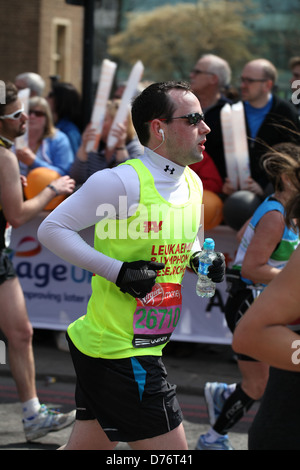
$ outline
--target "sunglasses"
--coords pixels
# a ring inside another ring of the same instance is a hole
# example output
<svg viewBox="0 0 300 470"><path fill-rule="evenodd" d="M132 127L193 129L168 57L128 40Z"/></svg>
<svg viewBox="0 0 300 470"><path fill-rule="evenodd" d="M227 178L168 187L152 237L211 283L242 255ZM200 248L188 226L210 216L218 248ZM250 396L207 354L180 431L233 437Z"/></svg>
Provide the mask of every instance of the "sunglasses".
<svg viewBox="0 0 300 470"><path fill-rule="evenodd" d="M7 119L18 120L24 112L24 107L22 107L22 108L18 110L13 113L6 115L0 116L0 119L5 120L3 119Z"/></svg>
<svg viewBox="0 0 300 470"><path fill-rule="evenodd" d="M199 113L198 112L194 113L191 113L183 116L168 118L170 119L165 118L159 119L162 121L168 121L178 119L183 119L187 120L190 125L196 125L205 120L205 117L203 113Z"/></svg>
<svg viewBox="0 0 300 470"><path fill-rule="evenodd" d="M245 77L240 77L240 79L241 83L252 84L250 83L261 82L265 82L269 80L267 79L257 79Z"/></svg>
<svg viewBox="0 0 300 470"><path fill-rule="evenodd" d="M215 75L214 74L214 73L208 71L204 71L199 69L194 69L190 72L196 75L201 74Z"/></svg>
<svg viewBox="0 0 300 470"><path fill-rule="evenodd" d="M42 117L46 115L46 113L42 111L38 110L30 110L29 113L29 115L33 114L37 117Z"/></svg>

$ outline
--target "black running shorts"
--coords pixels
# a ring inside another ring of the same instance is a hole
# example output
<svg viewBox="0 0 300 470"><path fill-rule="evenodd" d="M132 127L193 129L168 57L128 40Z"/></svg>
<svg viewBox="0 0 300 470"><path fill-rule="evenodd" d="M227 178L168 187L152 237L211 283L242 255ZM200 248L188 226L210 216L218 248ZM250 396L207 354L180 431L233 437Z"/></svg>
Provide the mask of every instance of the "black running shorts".
<svg viewBox="0 0 300 470"><path fill-rule="evenodd" d="M77 410L76 419L81 420L97 419L108 438L112 441L132 442L138 440L150 438L164 434L176 428L182 421L182 413L176 395L176 387L166 381L167 374L161 357L151 356L141 356L114 360L91 357L81 353L74 345L67 334L71 354L77 377L76 392L76 406Z"/></svg>
<svg viewBox="0 0 300 470"><path fill-rule="evenodd" d="M12 279L17 276L12 262L8 256L2 251L1 253L0 251L0 285L4 283L6 281Z"/></svg>

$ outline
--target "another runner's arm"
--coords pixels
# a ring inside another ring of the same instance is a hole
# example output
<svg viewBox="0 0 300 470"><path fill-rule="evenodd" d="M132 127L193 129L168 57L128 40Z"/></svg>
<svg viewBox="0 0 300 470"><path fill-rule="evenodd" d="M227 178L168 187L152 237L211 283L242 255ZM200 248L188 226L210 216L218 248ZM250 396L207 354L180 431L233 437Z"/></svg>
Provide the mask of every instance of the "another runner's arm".
<svg viewBox="0 0 300 470"><path fill-rule="evenodd" d="M0 154L0 201L6 220L15 228L16 228L34 218L56 195L52 189L48 187L43 190L34 198L24 201L19 169L18 162L14 154L9 150L5 149L1 149ZM58 180L54 183L61 194L71 194L74 188L74 184L68 176Z"/></svg>
<svg viewBox="0 0 300 470"><path fill-rule="evenodd" d="M284 232L285 225L283 215L278 211L274 210L265 214L261 219L256 227L254 235L248 247L243 261L241 273L243 277L249 279L253 282L267 284L279 274L280 269L269 265L267 263L272 254L281 240Z"/></svg>
<svg viewBox="0 0 300 470"><path fill-rule="evenodd" d="M298 321L300 316L299 309L300 301L299 278L300 254L300 247L298 247L292 255L286 266L272 281L252 304L237 326L233 338L233 348L236 352L248 355L258 360L269 364L274 367L299 372L299 356L300 352L299 335L286 326Z"/></svg>

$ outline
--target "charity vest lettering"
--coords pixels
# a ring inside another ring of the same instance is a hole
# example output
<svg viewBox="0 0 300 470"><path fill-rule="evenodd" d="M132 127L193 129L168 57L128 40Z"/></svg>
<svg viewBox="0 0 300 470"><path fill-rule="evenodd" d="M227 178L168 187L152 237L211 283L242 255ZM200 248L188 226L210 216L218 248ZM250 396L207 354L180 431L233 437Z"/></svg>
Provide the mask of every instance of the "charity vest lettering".
<svg viewBox="0 0 300 470"><path fill-rule="evenodd" d="M98 237L99 231L95 226L94 248L112 258L130 262L140 260L161 262L165 264L165 268L157 272L156 284L150 293L143 299L136 299L126 293L122 293L116 285L96 274L92 279L92 294L87 307L87 314L70 325L68 329L69 336L79 350L90 356L115 359L143 355L160 355L180 319L182 301L181 283L199 227L202 195L195 177L189 168L185 168L185 176L189 186L190 196L188 201L181 205L173 205L164 200L156 190L152 175L140 160L130 160L124 164L131 165L137 171L140 182L140 204L135 213L130 218L115 220L116 228L113 232L115 237ZM136 234L132 237L132 226L138 226L144 236L136 238ZM163 205L164 218L160 219L159 205ZM166 220L168 224L168 230L162 230Z"/></svg>

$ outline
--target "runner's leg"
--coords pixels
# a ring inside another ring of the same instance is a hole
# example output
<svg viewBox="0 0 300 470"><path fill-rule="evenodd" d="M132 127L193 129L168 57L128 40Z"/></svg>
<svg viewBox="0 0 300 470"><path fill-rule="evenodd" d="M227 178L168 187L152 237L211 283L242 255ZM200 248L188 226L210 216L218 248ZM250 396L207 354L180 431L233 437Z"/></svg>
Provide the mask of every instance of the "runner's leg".
<svg viewBox="0 0 300 470"><path fill-rule="evenodd" d="M167 433L162 435L151 438L133 442L128 443L130 447L134 450L188 450L188 447L185 434L184 428L182 422L178 427Z"/></svg>
<svg viewBox="0 0 300 470"><path fill-rule="evenodd" d="M64 447L63 450L113 450L119 442L111 442L106 435L99 424L97 420L77 420L74 425L73 429L68 442Z"/></svg>
<svg viewBox="0 0 300 470"><path fill-rule="evenodd" d="M9 361L12 375L15 381L21 402L24 402L36 396L35 375L35 367L32 346L32 340L33 330L30 322L28 316L23 292L17 277L6 281L0 285L0 327L7 339L8 343L8 347Z"/></svg>

